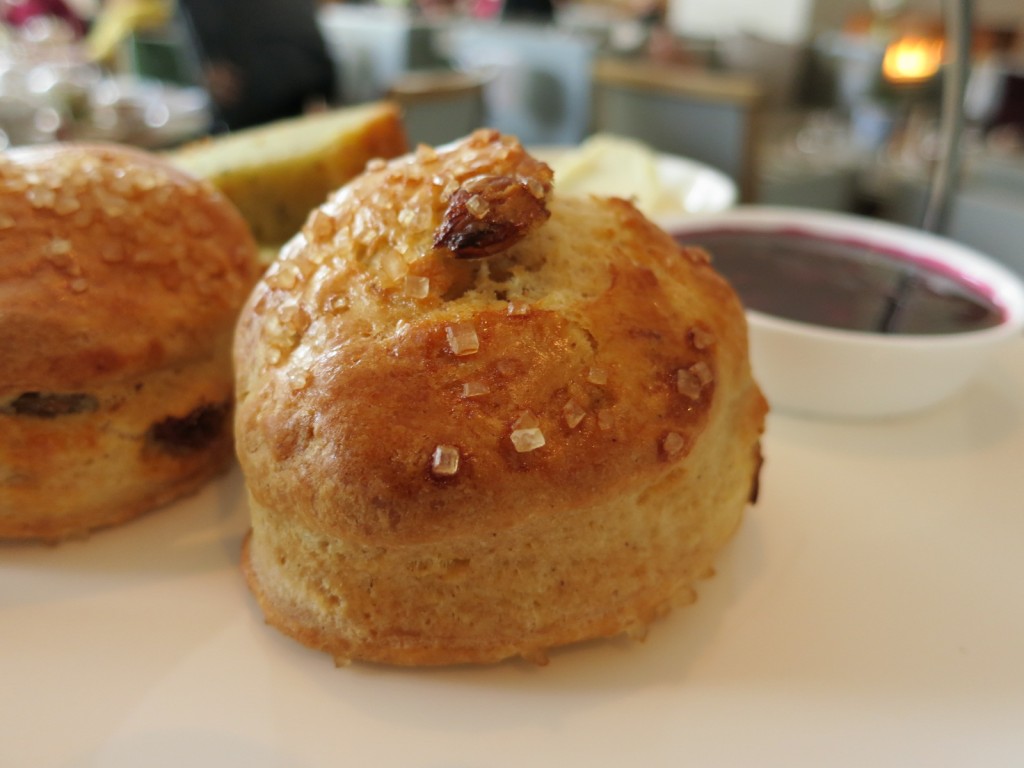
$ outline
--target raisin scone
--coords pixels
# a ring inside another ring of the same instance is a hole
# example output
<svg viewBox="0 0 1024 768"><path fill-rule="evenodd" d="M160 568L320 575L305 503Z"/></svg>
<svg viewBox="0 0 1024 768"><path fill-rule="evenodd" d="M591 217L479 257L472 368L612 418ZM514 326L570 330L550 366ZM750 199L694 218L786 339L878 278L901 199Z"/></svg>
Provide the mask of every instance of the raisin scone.
<svg viewBox="0 0 1024 768"><path fill-rule="evenodd" d="M623 199L561 196L551 170L507 136L483 130L454 145L373 164L316 211L261 280L240 318L235 349L237 383L236 446L250 496L251 531L243 552L244 574L270 624L341 662L354 659L403 665L487 663L518 655L541 662L550 648L591 638L641 632L674 604L689 602L756 492L766 403L750 373L744 312L735 294L701 250L682 248Z"/></svg>
<svg viewBox="0 0 1024 768"><path fill-rule="evenodd" d="M260 273L255 242L241 215L221 193L149 153L118 146L61 144L11 150L0 155L0 400L0 538L58 540L125 521L192 492L229 465L232 455L233 380L230 347L237 313Z"/></svg>

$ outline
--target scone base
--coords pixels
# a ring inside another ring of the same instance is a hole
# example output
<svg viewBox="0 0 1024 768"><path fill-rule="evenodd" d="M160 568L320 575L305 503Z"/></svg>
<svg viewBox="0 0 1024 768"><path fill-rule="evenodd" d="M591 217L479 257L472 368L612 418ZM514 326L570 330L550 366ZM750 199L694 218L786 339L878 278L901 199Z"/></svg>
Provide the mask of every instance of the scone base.
<svg viewBox="0 0 1024 768"><path fill-rule="evenodd" d="M343 542L286 525L250 498L254 529L247 537L242 552L243 573L268 623L307 646L329 653L339 664L359 660L406 666L492 663L518 656L543 664L548 649L587 640L624 634L643 636L649 624L677 605L694 601L693 584L712 573L712 561L739 525L749 488L743 488L724 504L702 505L675 514L653 515L643 505L665 500L638 497L630 503L572 511L552 518L536 518L515 531L503 531L491 537L388 548ZM606 530L593 535L601 520Z"/></svg>

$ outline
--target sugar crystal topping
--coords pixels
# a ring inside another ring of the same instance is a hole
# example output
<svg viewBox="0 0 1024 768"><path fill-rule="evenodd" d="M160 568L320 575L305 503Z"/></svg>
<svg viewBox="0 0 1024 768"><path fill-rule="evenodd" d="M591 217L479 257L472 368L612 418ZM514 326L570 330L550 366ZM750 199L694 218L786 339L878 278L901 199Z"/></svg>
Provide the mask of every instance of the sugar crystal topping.
<svg viewBox="0 0 1024 768"><path fill-rule="evenodd" d="M581 405L574 400L570 398L563 407L563 415L567 426L572 429L578 426L586 416L586 412Z"/></svg>
<svg viewBox="0 0 1024 768"><path fill-rule="evenodd" d="M515 317L522 317L530 314L531 308L527 302L520 300L512 300L508 302L507 309L507 315Z"/></svg>
<svg viewBox="0 0 1024 768"><path fill-rule="evenodd" d="M404 283L404 292L406 296L416 299L423 299L429 297L430 287L430 281L427 277L412 275L406 275Z"/></svg>
<svg viewBox="0 0 1024 768"><path fill-rule="evenodd" d="M515 449L519 453L525 453L534 451L544 446L546 441L542 431L538 428L534 427L514 430L511 434L510 437Z"/></svg>
<svg viewBox="0 0 1024 768"><path fill-rule="evenodd" d="M289 387L292 392L297 392L303 390L309 385L310 377L307 371L299 369L293 369L287 373L287 380Z"/></svg>
<svg viewBox="0 0 1024 768"><path fill-rule="evenodd" d="M691 399L699 398L705 386L712 382L713 376L711 369L703 360L676 371L676 388L679 393Z"/></svg>
<svg viewBox="0 0 1024 768"><path fill-rule="evenodd" d="M445 331L449 347L452 353L457 356L463 356L475 354L479 349L479 339L474 325L470 322L459 322L445 327Z"/></svg>
<svg viewBox="0 0 1024 768"><path fill-rule="evenodd" d="M55 238L50 241L48 250L52 254L56 255L69 254L72 249L72 245L69 240L62 238Z"/></svg>
<svg viewBox="0 0 1024 768"><path fill-rule="evenodd" d="M432 147L426 144L421 143L416 147L415 154L416 160L423 163L429 163L437 160L438 156L437 151Z"/></svg>
<svg viewBox="0 0 1024 768"><path fill-rule="evenodd" d="M532 411L527 410L520 413L512 424L513 429L526 429L539 427L539 421L536 416Z"/></svg>
<svg viewBox="0 0 1024 768"><path fill-rule="evenodd" d="M710 331L699 326L694 326L690 331L690 338L694 348L701 351L710 347L714 344L715 340L714 334Z"/></svg>
<svg viewBox="0 0 1024 768"><path fill-rule="evenodd" d="M477 381L470 381L463 383L461 393L463 398L468 399L480 397L489 393L490 389L485 382Z"/></svg>
<svg viewBox="0 0 1024 768"><path fill-rule="evenodd" d="M461 455L459 450L456 446L445 444L440 444L436 446L431 459L431 472L435 475L441 477L451 477L457 474L460 466Z"/></svg>
<svg viewBox="0 0 1024 768"><path fill-rule="evenodd" d="M522 453L532 452L544 446L546 441L537 418L531 411L524 411L513 423L510 438L517 452Z"/></svg>
<svg viewBox="0 0 1024 768"><path fill-rule="evenodd" d="M690 367L690 371L695 375L700 382L702 386L705 386L713 381L713 376L710 368L705 361L699 361Z"/></svg>
<svg viewBox="0 0 1024 768"><path fill-rule="evenodd" d="M407 274L407 266L400 253L390 250L381 255L380 262L381 266L386 276L390 281L395 282L404 279Z"/></svg>
<svg viewBox="0 0 1024 768"><path fill-rule="evenodd" d="M484 218L491 209L487 201L479 195L472 195L466 202L466 208L475 218L480 219Z"/></svg>
<svg viewBox="0 0 1024 768"><path fill-rule="evenodd" d="M326 241L331 239L337 230L337 221L330 215L322 209L317 209L310 215L307 226L311 241Z"/></svg>
<svg viewBox="0 0 1024 768"><path fill-rule="evenodd" d="M0 160L0 190L16 193L37 215L44 217L50 238L33 258L44 258L53 267L72 277L66 288L75 293L82 293L91 285L106 285L94 272L125 263L151 270L160 284L177 290L187 282L199 291L211 280L219 284L209 292L209 299L220 305L237 302L236 293L249 285L246 270L236 270L225 265L225 255L238 266L252 258L252 252L227 249L218 237L209 212L219 217L220 198L211 186L188 178L149 159L113 149L92 149L69 145L43 154L14 155ZM214 237L182 243L182 229L192 233L190 223L196 216L206 219L205 233ZM0 230L15 226L19 214L9 212L0 213Z"/></svg>
<svg viewBox="0 0 1024 768"><path fill-rule="evenodd" d="M545 196L547 191L543 183L535 177L527 177L523 182L531 194L538 199L543 199Z"/></svg>
<svg viewBox="0 0 1024 768"><path fill-rule="evenodd" d="M686 444L686 439L676 432L670 432L662 439L662 449L667 457L673 458L681 454Z"/></svg>

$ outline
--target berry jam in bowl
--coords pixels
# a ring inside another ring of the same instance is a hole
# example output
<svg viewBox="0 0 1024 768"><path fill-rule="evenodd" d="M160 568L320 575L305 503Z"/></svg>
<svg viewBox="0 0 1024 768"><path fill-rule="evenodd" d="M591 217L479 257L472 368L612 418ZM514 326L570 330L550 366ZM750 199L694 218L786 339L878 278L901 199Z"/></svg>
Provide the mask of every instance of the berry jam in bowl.
<svg viewBox="0 0 1024 768"><path fill-rule="evenodd" d="M880 418L923 410L946 400L969 384L1001 346L1020 336L1024 327L1024 283L1013 272L988 257L948 239L903 226L853 215L798 209L745 206L714 214L687 217L662 224L682 245L703 247L711 254L714 266L731 282L747 308L753 370L773 409L791 414L837 418Z"/></svg>

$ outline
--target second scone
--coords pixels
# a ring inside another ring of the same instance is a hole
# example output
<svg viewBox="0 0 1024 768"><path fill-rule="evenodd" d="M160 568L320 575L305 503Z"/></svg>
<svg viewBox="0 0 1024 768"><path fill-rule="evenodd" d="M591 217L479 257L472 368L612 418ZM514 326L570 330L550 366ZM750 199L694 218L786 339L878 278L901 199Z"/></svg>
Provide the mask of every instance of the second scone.
<svg viewBox="0 0 1024 768"><path fill-rule="evenodd" d="M252 527L243 558L247 579L269 622L300 641L336 657L409 665L490 662L517 655L540 660L551 647L595 637L638 632L675 604L693 599L692 584L707 573L756 490L766 404L749 371L744 310L702 251L681 248L625 200L559 197L550 170L510 138L484 130L451 147L374 164L317 210L258 285L241 317L236 338L237 448L250 496Z"/></svg>
<svg viewBox="0 0 1024 768"><path fill-rule="evenodd" d="M230 465L234 453L231 428L234 382L230 351L237 314L258 277L257 247L243 218L222 194L150 153L118 145L64 143L19 147L0 153L0 539L58 541L124 522L195 492Z"/></svg>

